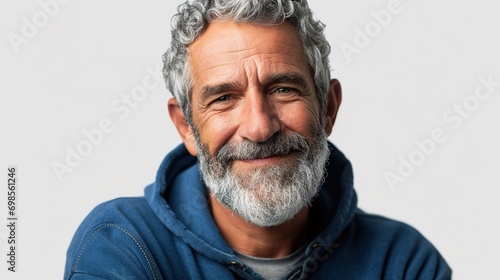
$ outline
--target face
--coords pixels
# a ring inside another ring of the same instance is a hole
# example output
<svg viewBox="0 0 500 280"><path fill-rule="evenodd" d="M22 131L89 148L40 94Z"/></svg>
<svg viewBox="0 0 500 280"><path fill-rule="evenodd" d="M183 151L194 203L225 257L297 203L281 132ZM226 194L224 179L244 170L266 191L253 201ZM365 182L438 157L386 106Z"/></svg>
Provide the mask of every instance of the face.
<svg viewBox="0 0 500 280"><path fill-rule="evenodd" d="M310 69L304 56L301 42L293 26L287 22L272 26L227 22L213 22L189 48L191 70L194 77L191 100L194 139L184 141L189 150L198 154L202 175L209 189L218 201L247 220L259 226L274 226L290 219L311 201L317 192L322 181L328 152L323 116L319 115L319 103Z"/></svg>
<svg viewBox="0 0 500 280"><path fill-rule="evenodd" d="M226 143L239 143L243 140L259 143L264 142L277 132L285 134L296 132L304 136L310 143L313 132L320 126L319 106L310 69L304 56L301 42L292 25L286 22L277 26L265 26L242 23L238 24L231 22L215 22L210 24L206 30L189 48L191 70L194 80L191 99L193 123L199 132L202 142L208 144L209 153L213 155ZM259 160L234 162L234 170L240 172L250 172L256 168L286 161L288 157L278 157Z"/></svg>

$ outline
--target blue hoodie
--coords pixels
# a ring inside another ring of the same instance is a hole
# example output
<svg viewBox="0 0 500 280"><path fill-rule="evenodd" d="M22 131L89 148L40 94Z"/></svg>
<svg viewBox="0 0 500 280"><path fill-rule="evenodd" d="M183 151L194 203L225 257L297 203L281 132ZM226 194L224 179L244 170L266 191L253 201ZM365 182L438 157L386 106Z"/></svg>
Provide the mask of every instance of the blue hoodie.
<svg viewBox="0 0 500 280"><path fill-rule="evenodd" d="M165 158L158 171L156 182L146 187L144 197L115 199L97 206L80 225L68 249L64 279L263 279L241 262L221 235L213 220L207 202L207 192L199 174L197 160L188 153L184 146L180 145ZM353 186L353 178L351 165L341 152L330 144L331 154L327 168L328 175L312 207L313 217L310 240L307 245L305 256L285 279L451 279L451 271L445 261L429 241L408 225L379 216L367 214L357 208L357 199Z"/></svg>

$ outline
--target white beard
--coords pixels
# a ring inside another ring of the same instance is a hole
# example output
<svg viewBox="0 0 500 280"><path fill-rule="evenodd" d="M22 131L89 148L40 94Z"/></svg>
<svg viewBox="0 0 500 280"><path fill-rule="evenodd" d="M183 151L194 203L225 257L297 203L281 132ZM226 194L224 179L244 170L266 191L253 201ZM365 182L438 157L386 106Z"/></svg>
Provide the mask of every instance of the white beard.
<svg viewBox="0 0 500 280"><path fill-rule="evenodd" d="M294 218L297 213L310 204L319 191L325 175L325 166L329 153L326 135L322 130L318 130L309 147L305 138L296 133L287 136L277 135L265 143L255 143L248 141L237 144L225 144L217 153L215 157L210 156L207 147L202 145L198 134L195 130L196 143L199 153L198 157L201 175L210 192L215 198L229 209L247 221L259 227L267 227L276 226ZM249 174L240 174L231 170L233 158L242 158L247 159L267 157L278 154L286 154L293 152L290 162L283 164L260 168Z"/></svg>

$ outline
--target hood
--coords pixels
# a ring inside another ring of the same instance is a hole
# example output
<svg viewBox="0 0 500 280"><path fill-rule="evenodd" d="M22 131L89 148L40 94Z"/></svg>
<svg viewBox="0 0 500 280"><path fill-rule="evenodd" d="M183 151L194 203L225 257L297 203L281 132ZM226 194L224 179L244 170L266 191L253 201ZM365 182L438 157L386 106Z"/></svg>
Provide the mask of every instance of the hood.
<svg viewBox="0 0 500 280"><path fill-rule="evenodd" d="M168 229L175 235L201 254L222 263L227 263L232 261L236 258L233 251L222 237L211 215L208 203L208 194L198 170L197 158L190 155L182 143L165 157L158 171L155 183L147 187L145 191L145 196L153 211ZM330 154L325 181L312 205L316 234L306 251L307 256L312 250L312 244L321 244L329 246L334 243L337 238L353 217L357 208L357 200L353 185L353 177L351 165L345 157L333 144L329 143Z"/></svg>

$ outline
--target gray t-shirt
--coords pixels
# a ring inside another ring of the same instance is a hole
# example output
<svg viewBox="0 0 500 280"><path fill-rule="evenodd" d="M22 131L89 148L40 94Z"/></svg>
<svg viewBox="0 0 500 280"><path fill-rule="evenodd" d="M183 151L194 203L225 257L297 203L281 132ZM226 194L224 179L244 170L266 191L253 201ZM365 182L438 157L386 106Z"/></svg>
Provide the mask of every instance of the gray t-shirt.
<svg viewBox="0 0 500 280"><path fill-rule="evenodd" d="M245 255L235 251L236 255L243 263L251 268L265 279L268 280L278 280L282 279L290 273L294 268L297 263L303 258L305 254L306 246L302 246L301 248L290 255L280 258L262 258Z"/></svg>

